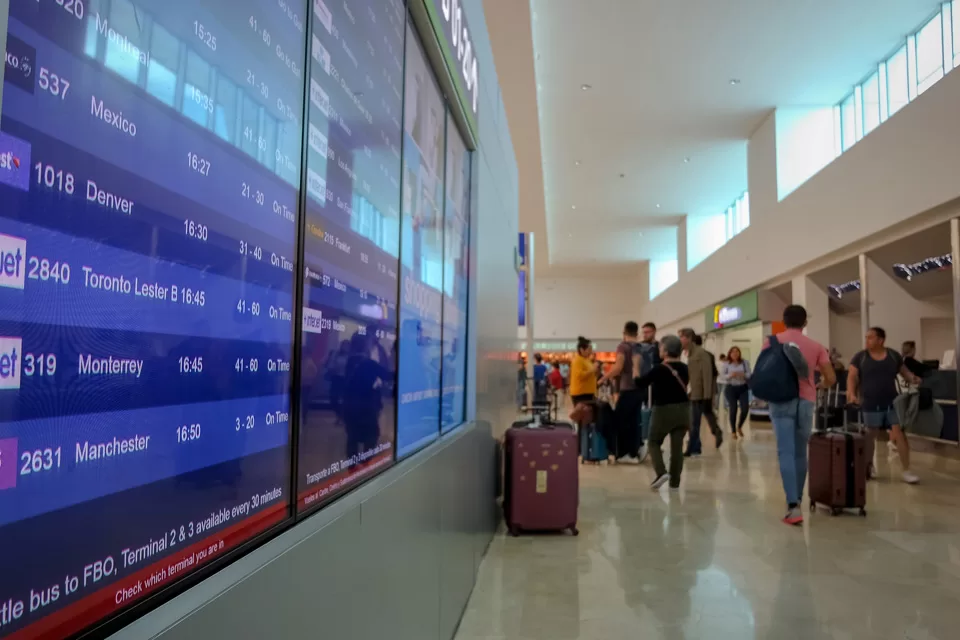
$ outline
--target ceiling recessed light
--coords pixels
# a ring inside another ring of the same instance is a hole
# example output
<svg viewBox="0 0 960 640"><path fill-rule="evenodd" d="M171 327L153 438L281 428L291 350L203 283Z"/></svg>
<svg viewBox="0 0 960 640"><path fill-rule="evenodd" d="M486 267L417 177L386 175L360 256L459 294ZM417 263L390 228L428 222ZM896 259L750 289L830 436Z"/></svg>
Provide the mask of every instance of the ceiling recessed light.
<svg viewBox="0 0 960 640"><path fill-rule="evenodd" d="M576 210L576 205L572 205L572 207L570 207L574 210Z"/></svg>
<svg viewBox="0 0 960 640"><path fill-rule="evenodd" d="M581 164L581 163L578 159L576 162L575 160L575 165L578 166L582 165Z"/></svg>
<svg viewBox="0 0 960 640"><path fill-rule="evenodd" d="M583 91L587 91L593 88L592 87L592 86L588 84L582 84L581 86L581 90Z"/></svg>
<svg viewBox="0 0 960 640"><path fill-rule="evenodd" d="M658 203L655 205L657 209L660 209L661 207L662 206Z"/></svg>
<svg viewBox="0 0 960 640"><path fill-rule="evenodd" d="M625 178L625 174L624 173L620 173L619 176L621 178Z"/></svg>
<svg viewBox="0 0 960 640"><path fill-rule="evenodd" d="M639 237L643 237L643 235L644 235L642 231L641 230L638 234Z"/></svg>
<svg viewBox="0 0 960 640"><path fill-rule="evenodd" d="M739 85L741 83L741 79L733 78L729 80L729 84L733 86Z"/></svg>
<svg viewBox="0 0 960 640"><path fill-rule="evenodd" d="M690 163L691 159L689 157L685 157L683 161L685 163Z"/></svg>

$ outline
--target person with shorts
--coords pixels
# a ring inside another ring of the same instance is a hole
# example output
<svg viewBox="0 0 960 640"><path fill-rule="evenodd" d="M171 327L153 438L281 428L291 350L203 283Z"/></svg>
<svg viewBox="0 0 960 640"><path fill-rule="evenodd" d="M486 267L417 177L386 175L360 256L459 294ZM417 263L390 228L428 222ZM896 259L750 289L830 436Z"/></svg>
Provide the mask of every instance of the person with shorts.
<svg viewBox="0 0 960 640"><path fill-rule="evenodd" d="M910 470L910 448L893 405L899 393L897 379L899 374L912 384L920 384L920 379L905 366L902 356L896 351L885 346L886 332L880 327L872 327L867 333L865 339L865 349L854 356L849 364L847 395L849 402L860 405L867 434L870 465L869 478L874 475L875 468L872 461L875 447L876 432L889 429L891 441L896 445L902 468L902 480L910 485L919 482L919 477Z"/></svg>
<svg viewBox="0 0 960 640"><path fill-rule="evenodd" d="M619 392L615 408L616 416L616 435L612 444L617 461L632 461L636 463L642 462L646 458L647 450L642 440L640 429L640 414L642 402L642 390L636 387L633 366L635 353L639 337L639 325L633 321L629 321L624 324L623 340L617 347L616 360L599 382L600 387L608 380L615 379L619 381Z"/></svg>

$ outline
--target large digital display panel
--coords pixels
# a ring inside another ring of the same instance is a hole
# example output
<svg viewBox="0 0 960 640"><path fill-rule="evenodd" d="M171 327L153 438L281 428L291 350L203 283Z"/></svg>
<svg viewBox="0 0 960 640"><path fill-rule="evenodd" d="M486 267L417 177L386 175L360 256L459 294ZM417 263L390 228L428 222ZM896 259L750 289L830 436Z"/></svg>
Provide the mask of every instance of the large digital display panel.
<svg viewBox="0 0 960 640"><path fill-rule="evenodd" d="M301 418L298 478L298 505L301 511L318 505L394 460L397 304L400 241L400 156L405 12L401 0L358 0L351 2L312 0L310 26L309 104L304 253L304 305L302 321Z"/></svg>
<svg viewBox="0 0 960 640"><path fill-rule="evenodd" d="M443 342L441 432L446 433L463 423L465 418L465 398L469 255L469 232L471 155L457 129L453 117L448 114L447 118L444 229L442 338Z"/></svg>
<svg viewBox="0 0 960 640"><path fill-rule="evenodd" d="M445 106L440 91L415 32L408 24L407 33L404 102L403 157L400 253L401 296L400 303L397 451L399 456L407 455L440 436L442 346L443 228Z"/></svg>
<svg viewBox="0 0 960 640"><path fill-rule="evenodd" d="M290 399L304 78L306 4L285 0L18 0L10 6L0 144L0 545L0 637L57 638L73 634L179 580L291 515Z"/></svg>

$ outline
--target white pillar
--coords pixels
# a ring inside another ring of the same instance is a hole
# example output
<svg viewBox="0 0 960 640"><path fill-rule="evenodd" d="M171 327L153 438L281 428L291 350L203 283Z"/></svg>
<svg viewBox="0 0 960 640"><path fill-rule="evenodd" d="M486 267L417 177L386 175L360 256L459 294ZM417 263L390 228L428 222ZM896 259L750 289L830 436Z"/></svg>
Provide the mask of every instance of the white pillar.
<svg viewBox="0 0 960 640"><path fill-rule="evenodd" d="M866 254L859 254L858 259L860 286L860 313L861 337L865 336L871 325L870 315L869 276L869 266L870 262Z"/></svg>
<svg viewBox="0 0 960 640"><path fill-rule="evenodd" d="M526 289L527 295L526 318L526 332L525 339L527 354L527 373L529 379L533 379L534 350L535 296L535 235L532 231L524 234L526 241Z"/></svg>
<svg viewBox="0 0 960 640"><path fill-rule="evenodd" d="M950 220L950 229L952 253L952 264L954 265L951 271L952 280L955 342L955 359L957 354L960 354L960 219L956 218ZM955 376L957 397L960 398L960 376ZM954 20L960 19L960 16L954 16Z"/></svg>
<svg viewBox="0 0 960 640"><path fill-rule="evenodd" d="M803 305L807 312L808 322L806 332L808 336L829 348L831 346L829 297L826 290L822 288L805 276L800 276L793 279L792 284L792 298L793 304Z"/></svg>
<svg viewBox="0 0 960 640"><path fill-rule="evenodd" d="M687 271L687 219L685 216L678 225L676 238L677 246L678 274L678 280L683 278Z"/></svg>

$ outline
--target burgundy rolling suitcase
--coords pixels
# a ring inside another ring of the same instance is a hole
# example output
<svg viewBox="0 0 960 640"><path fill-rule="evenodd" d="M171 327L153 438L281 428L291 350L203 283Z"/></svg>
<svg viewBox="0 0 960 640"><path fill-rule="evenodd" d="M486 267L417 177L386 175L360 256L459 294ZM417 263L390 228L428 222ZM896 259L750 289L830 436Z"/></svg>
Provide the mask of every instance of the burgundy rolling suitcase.
<svg viewBox="0 0 960 640"><path fill-rule="evenodd" d="M578 444L576 432L570 425L550 424L539 426L514 426L506 432L504 445L505 463L504 514L511 535L518 535L523 531L568 531L578 536L577 523L579 491L577 452Z"/></svg>
<svg viewBox="0 0 960 640"><path fill-rule="evenodd" d="M866 440L862 434L847 431L829 430L812 434L809 443L809 491L811 511L815 510L818 504L830 509L832 515L837 515L845 509L859 509L860 515L865 516L867 471L868 464Z"/></svg>

